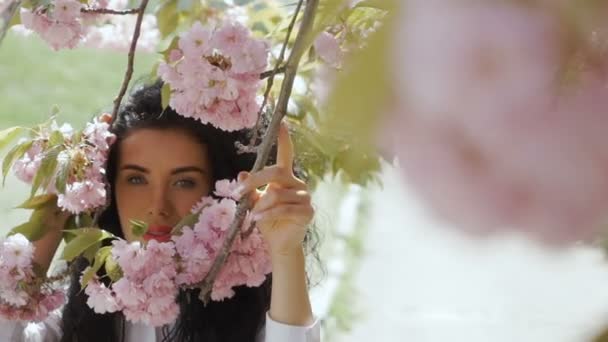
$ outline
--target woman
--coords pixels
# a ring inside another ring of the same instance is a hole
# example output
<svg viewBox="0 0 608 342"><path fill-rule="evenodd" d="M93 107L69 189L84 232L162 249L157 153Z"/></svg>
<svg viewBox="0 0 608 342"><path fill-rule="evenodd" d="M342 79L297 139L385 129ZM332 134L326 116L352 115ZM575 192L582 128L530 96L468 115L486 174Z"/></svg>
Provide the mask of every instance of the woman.
<svg viewBox="0 0 608 342"><path fill-rule="evenodd" d="M252 174L245 171L251 169L254 160L252 154L237 154L234 145L235 141L245 141L243 132L226 132L179 115L169 108L163 112L161 105L161 82L152 85L144 87L132 95L129 103L122 108L111 129L117 138L110 153L107 167L111 198L110 204L101 215L99 222L101 227L129 241L138 239L131 231L130 220L142 220L150 226L144 238L166 241L171 227L178 223L202 197L211 194L216 180L238 178L241 184L238 194L251 196L254 204L252 214L270 248L273 272L259 288L238 287L233 298L204 306L195 290L181 291L178 300L182 311L175 324L158 328L128 323L120 313L97 314L86 305L87 297L80 287L79 276L88 263L84 258L77 259L73 267L67 305L44 322L30 325L12 323L0 330L1 341L115 341L138 342L159 341L250 342L298 341L319 342L319 323L313 316L308 295L304 248L309 240L308 226L314 217L307 185L293 174L293 147L286 127L282 125L279 135L276 164ZM61 239L61 229L69 216L58 210L47 222L50 232L36 243L35 261L47 268ZM264 192L256 190L266 185Z"/></svg>

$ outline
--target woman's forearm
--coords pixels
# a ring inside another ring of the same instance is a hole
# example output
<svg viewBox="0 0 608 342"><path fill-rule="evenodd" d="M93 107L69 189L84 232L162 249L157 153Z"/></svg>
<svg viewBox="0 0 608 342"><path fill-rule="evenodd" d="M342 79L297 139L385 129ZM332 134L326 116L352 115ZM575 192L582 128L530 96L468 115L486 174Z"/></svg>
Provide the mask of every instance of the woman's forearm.
<svg viewBox="0 0 608 342"><path fill-rule="evenodd" d="M305 259L303 250L299 249L293 253L276 255L272 256L273 271L270 316L275 321L290 325L306 326L313 323L313 316L307 286L305 267Z"/></svg>
<svg viewBox="0 0 608 342"><path fill-rule="evenodd" d="M35 247L34 258L34 262L39 265L44 272L47 271L59 245L62 238L62 231L70 215L58 208L49 209L43 222L46 233L41 239L33 242Z"/></svg>

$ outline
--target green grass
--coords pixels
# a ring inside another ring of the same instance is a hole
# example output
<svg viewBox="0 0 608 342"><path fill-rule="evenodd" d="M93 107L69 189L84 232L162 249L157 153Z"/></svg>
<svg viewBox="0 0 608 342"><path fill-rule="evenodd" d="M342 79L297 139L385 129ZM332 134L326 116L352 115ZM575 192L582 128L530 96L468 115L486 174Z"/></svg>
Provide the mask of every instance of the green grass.
<svg viewBox="0 0 608 342"><path fill-rule="evenodd" d="M111 108L112 101L118 93L126 68L127 54L123 53L83 48L72 50L53 51L35 35L25 38L10 32L0 46L0 129L19 124L30 124L44 120L49 114L54 104L60 108L59 119L65 121L80 125L89 119L94 114L102 110ZM134 76L137 77L150 71L156 58L153 54L136 54Z"/></svg>
<svg viewBox="0 0 608 342"><path fill-rule="evenodd" d="M72 50L53 51L34 34L26 38L10 32L0 44L0 130L17 125L31 126L46 120L55 105L59 108L58 123L69 122L76 128L80 127L94 115L112 108L112 101L118 93L126 69L127 57L126 53L80 48ZM12 177L8 177L4 188L0 189L0 214L2 218L0 225L0 235L4 235L7 230L26 220L29 215L28 211L11 209L25 200L29 193L28 187ZM133 80L150 72L156 59L155 54L136 54ZM8 150L0 151L2 159Z"/></svg>

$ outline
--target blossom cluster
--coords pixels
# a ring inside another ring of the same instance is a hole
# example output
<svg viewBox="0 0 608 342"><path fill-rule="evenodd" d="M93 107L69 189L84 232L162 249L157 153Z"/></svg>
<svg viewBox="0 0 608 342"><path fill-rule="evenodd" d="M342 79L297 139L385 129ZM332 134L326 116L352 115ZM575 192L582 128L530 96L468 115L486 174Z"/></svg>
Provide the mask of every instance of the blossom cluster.
<svg viewBox="0 0 608 342"><path fill-rule="evenodd" d="M31 146L20 159L13 164L13 171L18 179L31 185L41 166L43 159L49 155L49 139L53 132L61 132L67 147L57 154L56 158L69 164L68 176L66 182L65 191L59 191L54 185L58 170L53 175L44 175L51 180L46 192L58 194L58 206L74 214L85 212L104 205L106 203L105 166L111 144L115 141L115 135L110 132L110 124L95 118L93 122L87 123L85 129L81 132L74 132L73 128L68 124L58 127L55 122L47 129L42 129L33 141Z"/></svg>
<svg viewBox="0 0 608 342"><path fill-rule="evenodd" d="M195 288L208 273L226 238L228 230L236 211L236 202L230 198L215 199L211 197L204 197L193 209L193 213L198 215L198 222L191 227L186 226L168 242L149 241L145 245L138 241L128 243L122 239L113 242L112 255L122 270L123 277L108 287L95 278L87 284L85 292L89 297L87 303L96 313L123 311L127 320L157 326L167 324L174 321L179 313L176 299L179 289ZM271 264L267 245L258 229L251 225L251 219L247 218L232 248L227 261L220 271L211 291L211 300L219 301L235 296L234 287L245 285L251 287L260 286L271 271ZM224 180L216 183L216 195L232 196L236 182Z"/></svg>
<svg viewBox="0 0 608 342"><path fill-rule="evenodd" d="M239 23L226 21L214 26L204 26L198 21L188 31L180 35L178 47L170 51L169 60L159 65L158 74L166 84L170 85L171 95L169 105L181 115L197 119L204 123L209 123L225 131L233 131L251 127L255 125L260 104L257 94L260 84L260 74L266 69L269 50L268 42L253 38L249 29Z"/></svg>
<svg viewBox="0 0 608 342"><path fill-rule="evenodd" d="M34 246L21 234L17 234L4 238L0 238L0 279L3 279L0 283L0 319L22 321L43 321L49 313L60 307L65 302L65 294L59 289L53 287L51 283L45 283L43 279L36 277L33 264Z"/></svg>
<svg viewBox="0 0 608 342"><path fill-rule="evenodd" d="M72 48L76 47L84 36L85 30L82 24L81 10L83 6L78 0L56 0L52 2L52 6L44 7L40 7L30 10L23 8L21 10L21 19L25 28L35 31L55 50L66 48Z"/></svg>
<svg viewBox="0 0 608 342"><path fill-rule="evenodd" d="M399 157L406 178L426 203L445 219L462 228L483 234L498 230L518 230L552 244L589 239L608 221L608 136L603 128L608 126L606 91L606 55L602 48L606 43L605 24L588 16L577 34L582 38L587 31L589 42L579 41L576 54L566 55L572 43L562 36L568 29L554 13L568 2L539 2L539 6L528 6L513 2L488 3L439 0L428 1L416 0L403 5L395 34L394 61L396 92L394 114L384 127L382 138L386 139L393 132L392 148Z"/></svg>

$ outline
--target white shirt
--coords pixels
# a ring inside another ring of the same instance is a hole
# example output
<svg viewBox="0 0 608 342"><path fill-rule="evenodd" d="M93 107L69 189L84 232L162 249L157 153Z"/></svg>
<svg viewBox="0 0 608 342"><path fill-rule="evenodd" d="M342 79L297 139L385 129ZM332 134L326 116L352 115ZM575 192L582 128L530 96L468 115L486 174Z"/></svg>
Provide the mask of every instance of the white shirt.
<svg viewBox="0 0 608 342"><path fill-rule="evenodd" d="M28 322L0 321L0 342L59 342L62 336L61 321L61 315L62 309L58 309L51 313L47 319L40 323ZM255 341L260 342L320 342L320 323L317 318L314 323L309 326L292 326L273 321L267 313L265 328ZM134 324L126 321L125 330L125 342L159 342L163 338L159 328L156 328L142 324Z"/></svg>

